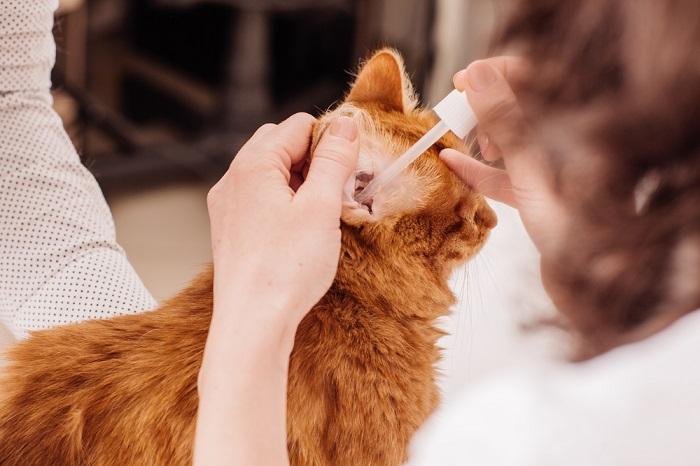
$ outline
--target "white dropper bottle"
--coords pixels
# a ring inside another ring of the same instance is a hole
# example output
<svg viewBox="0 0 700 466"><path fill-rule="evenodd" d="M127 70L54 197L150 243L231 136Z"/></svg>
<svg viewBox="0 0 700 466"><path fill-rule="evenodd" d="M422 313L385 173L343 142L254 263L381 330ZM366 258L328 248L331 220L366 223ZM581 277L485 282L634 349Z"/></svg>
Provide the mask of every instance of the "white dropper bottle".
<svg viewBox="0 0 700 466"><path fill-rule="evenodd" d="M377 193L415 160L426 151L450 130L460 139L464 139L477 123L476 117L468 101L465 93L454 89L432 109L441 120L402 155L371 180L363 190L356 195L356 200L361 203L366 203L373 199Z"/></svg>

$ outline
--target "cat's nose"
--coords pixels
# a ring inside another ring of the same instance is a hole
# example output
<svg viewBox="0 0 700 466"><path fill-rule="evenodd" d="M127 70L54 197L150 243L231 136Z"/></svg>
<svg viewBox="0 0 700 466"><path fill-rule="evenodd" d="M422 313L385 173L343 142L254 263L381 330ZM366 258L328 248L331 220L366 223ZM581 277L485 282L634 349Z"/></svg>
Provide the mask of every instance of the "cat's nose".
<svg viewBox="0 0 700 466"><path fill-rule="evenodd" d="M487 203L482 199L478 204L476 209L474 213L474 221L476 225L486 228L490 229L494 228L497 224L497 217L495 213Z"/></svg>
<svg viewBox="0 0 700 466"><path fill-rule="evenodd" d="M457 207L458 215L463 218L468 220L472 220L475 225L482 228L491 229L495 227L497 223L497 217L491 208L483 198L479 194L474 194L467 200L463 200Z"/></svg>

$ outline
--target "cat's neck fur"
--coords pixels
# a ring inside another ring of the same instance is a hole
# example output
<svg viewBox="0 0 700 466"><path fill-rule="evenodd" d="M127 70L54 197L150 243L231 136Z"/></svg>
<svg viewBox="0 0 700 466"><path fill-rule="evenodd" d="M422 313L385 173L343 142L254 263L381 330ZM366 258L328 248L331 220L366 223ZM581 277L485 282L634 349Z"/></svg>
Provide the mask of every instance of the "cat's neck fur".
<svg viewBox="0 0 700 466"><path fill-rule="evenodd" d="M450 268L435 258L415 253L409 250L403 250L400 245L390 245L366 244L356 236L344 234L343 249L335 282L332 290L352 294L361 305L381 310L398 318L405 317L417 317L430 320L445 314L451 305L456 301L448 283Z"/></svg>
<svg viewBox="0 0 700 466"><path fill-rule="evenodd" d="M399 248L385 236L375 243L344 225L342 251L336 278L330 290L300 324L290 362L288 410L297 421L289 424L290 453L293 464L378 464L397 465L405 462L407 442L438 403L435 366L439 358L438 340L443 333L435 326L435 318L447 313L455 299L447 284L447 274L437 265L440 260ZM324 460L310 461L303 455L307 451L322 451ZM320 425L324 430L310 441L295 432L317 431ZM342 449L338 445L354 445L353 449ZM338 419L353 419L339 424Z"/></svg>

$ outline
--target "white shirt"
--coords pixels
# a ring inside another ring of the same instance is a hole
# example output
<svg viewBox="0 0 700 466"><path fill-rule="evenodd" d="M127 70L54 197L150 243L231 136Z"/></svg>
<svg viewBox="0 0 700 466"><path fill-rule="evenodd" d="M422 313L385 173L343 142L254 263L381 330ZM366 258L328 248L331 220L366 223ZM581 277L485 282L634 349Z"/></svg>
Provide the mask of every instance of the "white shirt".
<svg viewBox="0 0 700 466"><path fill-rule="evenodd" d="M29 331L87 319L101 318L153 308L155 302L137 276L117 243L111 214L96 181L83 166L57 115L52 109L50 72L54 62L55 48L52 32L53 13L58 4L57 0L0 0L0 321L19 338L26 336Z"/></svg>
<svg viewBox="0 0 700 466"><path fill-rule="evenodd" d="M410 466L490 465L496 466L697 466L700 462L700 310L677 321L668 329L644 341L619 348L588 362L579 364L556 364L546 368L507 371L467 388L444 403L413 441Z"/></svg>

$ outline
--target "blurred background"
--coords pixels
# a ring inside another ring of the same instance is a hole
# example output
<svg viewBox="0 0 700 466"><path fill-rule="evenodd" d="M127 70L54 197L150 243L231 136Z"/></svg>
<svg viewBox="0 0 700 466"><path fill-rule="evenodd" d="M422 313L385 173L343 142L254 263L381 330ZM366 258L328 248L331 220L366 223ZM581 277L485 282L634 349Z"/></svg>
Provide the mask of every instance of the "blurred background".
<svg viewBox="0 0 700 466"><path fill-rule="evenodd" d="M470 61L483 55L495 20L502 14L508 0L62 0L55 27L58 55L53 80L56 107L84 161L100 183L114 213L120 242L140 275L157 300L173 294L210 259L205 198L208 188L222 175L240 145L261 124L282 119L299 110L319 114L341 99L360 61L379 46L393 46L404 55L407 69L424 103L436 102L450 90L452 74Z"/></svg>

